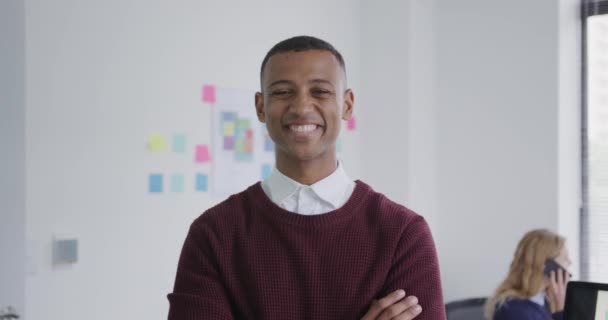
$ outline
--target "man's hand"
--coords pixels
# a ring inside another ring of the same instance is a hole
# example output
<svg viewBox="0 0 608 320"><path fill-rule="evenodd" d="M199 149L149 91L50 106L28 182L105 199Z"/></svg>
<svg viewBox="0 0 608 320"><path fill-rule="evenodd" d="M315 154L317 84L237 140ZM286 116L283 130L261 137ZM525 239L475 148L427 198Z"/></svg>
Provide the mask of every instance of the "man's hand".
<svg viewBox="0 0 608 320"><path fill-rule="evenodd" d="M405 297L406 293L402 290L397 290L378 300L374 300L368 311L361 320L410 320L415 318L422 310L421 306L418 303L417 297L413 296Z"/></svg>
<svg viewBox="0 0 608 320"><path fill-rule="evenodd" d="M557 276L555 271L551 271L549 279L550 283L547 289L547 294L550 306L551 312L553 313L563 311L565 303L566 293L567 284L570 279L570 275L562 270L558 269L557 272Z"/></svg>

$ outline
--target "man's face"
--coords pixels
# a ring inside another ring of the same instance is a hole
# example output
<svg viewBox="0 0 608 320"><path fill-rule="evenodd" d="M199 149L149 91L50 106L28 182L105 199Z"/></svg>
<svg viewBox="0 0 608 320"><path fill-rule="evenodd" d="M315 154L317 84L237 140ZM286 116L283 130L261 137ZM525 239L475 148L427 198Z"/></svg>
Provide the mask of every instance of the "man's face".
<svg viewBox="0 0 608 320"><path fill-rule="evenodd" d="M259 120L266 123L269 134L275 143L278 157L284 156L293 160L306 161L331 157L335 158L335 142L339 134L342 120L349 120L352 114L353 98L352 90L346 90L345 75L337 59L331 52L322 50L306 50L308 51L279 53L270 57L264 69L262 80L262 93L256 94L256 108Z"/></svg>

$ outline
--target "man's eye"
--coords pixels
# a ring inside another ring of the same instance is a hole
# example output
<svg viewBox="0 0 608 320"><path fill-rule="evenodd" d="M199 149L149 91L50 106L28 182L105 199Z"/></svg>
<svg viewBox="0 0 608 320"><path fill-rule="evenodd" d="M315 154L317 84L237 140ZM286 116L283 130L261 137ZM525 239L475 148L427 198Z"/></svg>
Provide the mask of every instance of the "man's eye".
<svg viewBox="0 0 608 320"><path fill-rule="evenodd" d="M287 90L275 90L277 91L272 91L271 94L273 96L283 96L289 94L289 91Z"/></svg>
<svg viewBox="0 0 608 320"><path fill-rule="evenodd" d="M313 92L315 95L323 95L330 94L331 92L327 90L321 89L317 89L313 90Z"/></svg>

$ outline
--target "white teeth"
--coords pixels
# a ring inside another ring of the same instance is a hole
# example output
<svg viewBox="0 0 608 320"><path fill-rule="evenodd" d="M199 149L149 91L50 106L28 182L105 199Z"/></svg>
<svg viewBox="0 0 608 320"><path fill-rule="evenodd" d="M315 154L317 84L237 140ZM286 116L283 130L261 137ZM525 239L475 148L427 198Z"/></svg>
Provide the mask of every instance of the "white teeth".
<svg viewBox="0 0 608 320"><path fill-rule="evenodd" d="M309 132L315 130L317 126L315 125L293 125L289 127L292 131L299 132Z"/></svg>

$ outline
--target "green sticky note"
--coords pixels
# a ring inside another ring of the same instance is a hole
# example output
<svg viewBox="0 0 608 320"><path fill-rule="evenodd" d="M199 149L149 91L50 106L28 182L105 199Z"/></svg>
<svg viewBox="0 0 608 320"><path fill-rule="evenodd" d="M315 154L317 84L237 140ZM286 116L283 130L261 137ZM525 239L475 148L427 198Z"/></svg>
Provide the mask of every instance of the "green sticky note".
<svg viewBox="0 0 608 320"><path fill-rule="evenodd" d="M246 129L250 128L250 123L249 119L238 119L237 124L237 128L240 129Z"/></svg>
<svg viewBox="0 0 608 320"><path fill-rule="evenodd" d="M170 188L171 192L173 192L180 193L184 191L184 175L182 174L174 174L171 176L170 183Z"/></svg>

